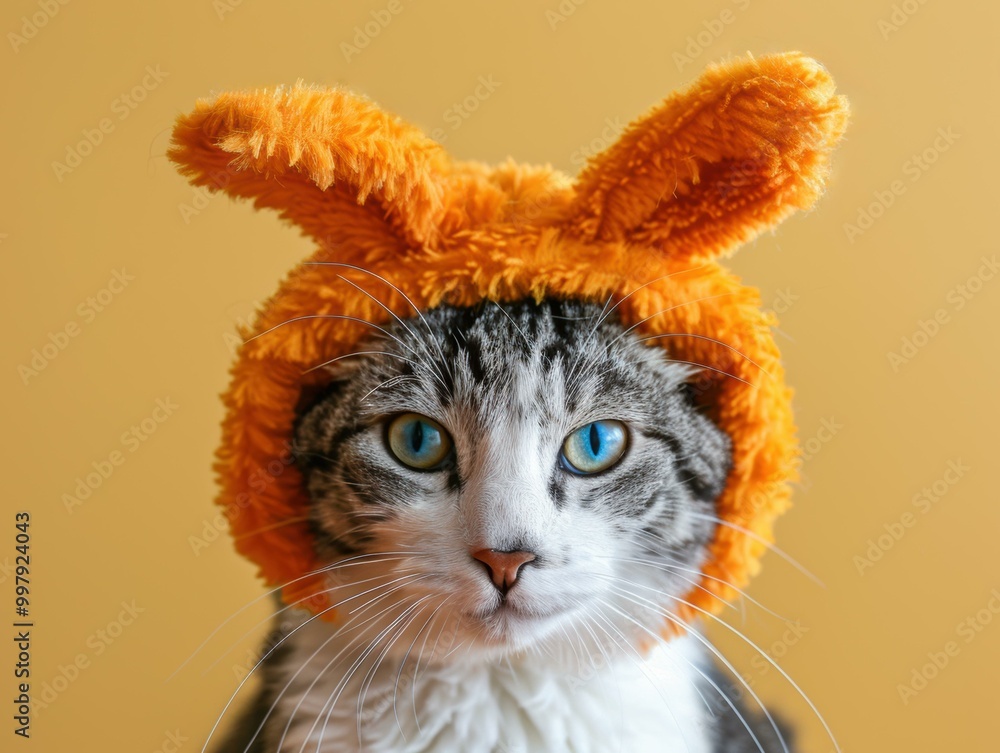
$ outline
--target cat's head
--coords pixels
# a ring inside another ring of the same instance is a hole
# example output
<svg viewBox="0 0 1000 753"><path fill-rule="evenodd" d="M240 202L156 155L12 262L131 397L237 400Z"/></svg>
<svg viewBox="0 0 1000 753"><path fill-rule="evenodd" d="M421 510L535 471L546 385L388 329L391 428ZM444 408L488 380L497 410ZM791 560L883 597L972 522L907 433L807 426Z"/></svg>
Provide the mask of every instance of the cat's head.
<svg viewBox="0 0 1000 753"><path fill-rule="evenodd" d="M689 364L671 362L662 348L650 347L620 325L614 312L595 304L551 301L434 308L423 317L402 320L366 342L350 367L336 369L333 383L303 412L296 429L295 448L311 499L310 514L318 555L332 564L329 580L334 600L351 613L347 625L373 634L392 621L371 619L381 612L393 618L406 614L414 628L428 624L432 615L464 644L481 648L523 648L572 631L607 631L609 623L624 635L654 629L665 601L672 608L696 583L714 525L714 504L730 468L730 442L695 403L688 379L696 372Z"/></svg>
<svg viewBox="0 0 1000 753"><path fill-rule="evenodd" d="M549 168L457 162L417 129L347 91L304 87L223 94L178 121L170 156L194 183L276 209L320 244L314 255L290 274L262 310L234 366L217 469L235 542L288 601L333 615L339 588L357 587L363 567L344 569L333 587L324 566L350 556L420 548L426 580L406 586L408 595L459 593L453 604L493 628L520 620L516 610L567 615L586 592L607 594L617 578L645 572L652 602L682 619L716 608L755 572L775 516L786 507L797 454L788 390L759 296L715 260L819 197L831 153L846 124L847 108L822 66L796 53L720 64L634 122L573 181ZM622 559L673 553L694 573L625 569ZM594 454L608 443L622 454L596 474L580 473L569 453L588 449ZM431 468L418 469L403 456L432 440L443 455ZM287 458L297 427L313 464L304 475ZM544 628L541 619L501 640L531 642ZM479 360L462 349L478 339Z"/></svg>

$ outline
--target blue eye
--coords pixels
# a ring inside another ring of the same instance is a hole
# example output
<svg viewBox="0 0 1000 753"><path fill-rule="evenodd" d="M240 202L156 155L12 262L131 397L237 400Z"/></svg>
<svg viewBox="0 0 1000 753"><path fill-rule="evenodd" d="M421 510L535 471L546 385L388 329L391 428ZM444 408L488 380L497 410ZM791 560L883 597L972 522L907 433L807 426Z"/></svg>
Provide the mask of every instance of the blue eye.
<svg viewBox="0 0 1000 753"><path fill-rule="evenodd" d="M389 447L394 456L401 462L409 467L421 470L430 470L439 465L450 453L452 446L452 441L446 430L430 418L413 413L408 413L396 417L389 425L387 434Z"/></svg>
<svg viewBox="0 0 1000 753"><path fill-rule="evenodd" d="M601 420L586 425L570 433L565 439L562 450L562 458L568 469L579 474L593 474L608 469L619 461L623 455L627 445L627 431L624 423L614 420Z"/></svg>

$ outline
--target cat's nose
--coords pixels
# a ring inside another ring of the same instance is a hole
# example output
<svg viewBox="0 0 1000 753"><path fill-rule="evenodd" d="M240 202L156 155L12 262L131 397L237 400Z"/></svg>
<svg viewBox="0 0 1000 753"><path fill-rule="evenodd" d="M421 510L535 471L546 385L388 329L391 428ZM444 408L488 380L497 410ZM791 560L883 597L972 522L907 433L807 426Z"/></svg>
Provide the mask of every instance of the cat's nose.
<svg viewBox="0 0 1000 753"><path fill-rule="evenodd" d="M502 594L506 594L514 584L522 566L536 559L536 554L526 551L503 551L492 549L481 549L471 552L473 558L483 563L486 567L494 584Z"/></svg>

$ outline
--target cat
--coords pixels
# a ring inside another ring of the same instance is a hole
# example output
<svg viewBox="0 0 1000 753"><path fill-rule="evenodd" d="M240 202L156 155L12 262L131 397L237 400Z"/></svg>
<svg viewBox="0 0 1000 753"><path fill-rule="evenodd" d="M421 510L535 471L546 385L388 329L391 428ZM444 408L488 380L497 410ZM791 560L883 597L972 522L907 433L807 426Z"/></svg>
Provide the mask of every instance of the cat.
<svg viewBox="0 0 1000 753"><path fill-rule="evenodd" d="M664 643L658 635L666 614L693 587L714 527L714 503L731 468L730 441L697 404L691 385L696 369L641 341L598 304L550 300L433 309L420 318L401 320L358 349L368 355L342 361L322 394L299 412L293 448L311 499L310 519L319 556L326 562L338 619L332 624L286 608L278 620L283 640L261 665L265 679L259 697L218 753L329 751L409 752L686 751L697 753L777 752L790 745L788 733L771 718L749 711L712 663L709 643L696 632Z"/></svg>
<svg viewBox="0 0 1000 753"><path fill-rule="evenodd" d="M220 495L235 542L278 596L277 637L254 670L264 687L219 749L228 753L594 752L792 753L791 737L746 682L729 687L736 670L699 632L754 574L788 500L800 453L771 315L720 259L817 199L829 173L831 153L847 127L848 106L821 65L798 52L722 62L639 118L572 179L550 167L458 161L420 130L348 90L303 85L223 93L178 119L169 156L193 183L276 209L319 245L258 312L233 365L217 465Z"/></svg>

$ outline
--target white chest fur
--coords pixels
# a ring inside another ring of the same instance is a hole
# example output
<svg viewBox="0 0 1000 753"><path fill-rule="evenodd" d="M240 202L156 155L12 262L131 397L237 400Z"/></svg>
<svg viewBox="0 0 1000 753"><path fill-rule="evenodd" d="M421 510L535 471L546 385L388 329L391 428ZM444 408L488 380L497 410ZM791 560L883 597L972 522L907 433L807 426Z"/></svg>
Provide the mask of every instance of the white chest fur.
<svg viewBox="0 0 1000 753"><path fill-rule="evenodd" d="M290 649L274 690L282 693L267 724L267 749L283 753L361 751L372 753L654 753L710 753L710 716L696 686L705 662L693 638L679 638L654 650L640 662L637 657L560 660L536 653L497 662L466 656L460 647L443 661L430 665L379 659L379 650L358 661L359 653L343 652L348 639L331 638L330 626L312 622L289 638Z"/></svg>

